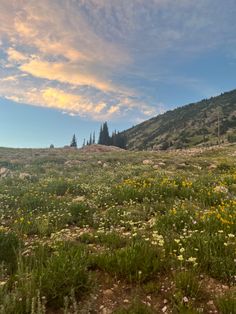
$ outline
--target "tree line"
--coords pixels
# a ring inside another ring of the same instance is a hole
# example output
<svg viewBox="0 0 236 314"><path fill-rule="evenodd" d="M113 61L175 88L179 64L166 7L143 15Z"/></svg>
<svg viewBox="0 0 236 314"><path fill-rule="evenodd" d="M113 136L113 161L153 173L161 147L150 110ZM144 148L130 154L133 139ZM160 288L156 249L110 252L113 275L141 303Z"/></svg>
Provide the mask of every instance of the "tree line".
<svg viewBox="0 0 236 314"><path fill-rule="evenodd" d="M119 132L118 133L115 129L110 136L108 126L107 122L106 122L101 125L99 134L97 144L109 146L114 146L119 147L123 149L126 149L127 145L127 139L125 135ZM90 132L90 136L88 140L84 139L83 143L83 147L90 145L96 144L96 136L95 132L91 133ZM77 139L75 134L74 134L71 141L70 146L70 147L77 148Z"/></svg>

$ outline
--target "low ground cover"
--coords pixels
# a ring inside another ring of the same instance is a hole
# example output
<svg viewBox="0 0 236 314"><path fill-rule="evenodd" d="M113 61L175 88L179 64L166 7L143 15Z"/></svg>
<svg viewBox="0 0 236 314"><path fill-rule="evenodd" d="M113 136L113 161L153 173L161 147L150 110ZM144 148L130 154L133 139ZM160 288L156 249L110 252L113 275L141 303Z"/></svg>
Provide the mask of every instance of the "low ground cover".
<svg viewBox="0 0 236 314"><path fill-rule="evenodd" d="M105 313L236 313L235 295L236 267L236 147L232 145L210 150L199 150L168 152L133 152L85 153L74 150L21 150L1 149L0 166L2 175L0 179L0 313Z"/></svg>

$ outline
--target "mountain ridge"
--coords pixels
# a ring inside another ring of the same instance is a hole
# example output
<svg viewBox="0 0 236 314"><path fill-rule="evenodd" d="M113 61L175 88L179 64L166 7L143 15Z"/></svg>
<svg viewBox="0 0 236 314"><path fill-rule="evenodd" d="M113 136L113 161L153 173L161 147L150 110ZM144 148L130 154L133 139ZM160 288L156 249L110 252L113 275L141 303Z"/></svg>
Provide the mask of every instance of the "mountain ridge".
<svg viewBox="0 0 236 314"><path fill-rule="evenodd" d="M122 132L127 138L127 148L133 150L146 150L186 148L202 145L208 146L217 144L219 142L232 142L236 141L236 89L225 92L218 96L181 106L152 118Z"/></svg>

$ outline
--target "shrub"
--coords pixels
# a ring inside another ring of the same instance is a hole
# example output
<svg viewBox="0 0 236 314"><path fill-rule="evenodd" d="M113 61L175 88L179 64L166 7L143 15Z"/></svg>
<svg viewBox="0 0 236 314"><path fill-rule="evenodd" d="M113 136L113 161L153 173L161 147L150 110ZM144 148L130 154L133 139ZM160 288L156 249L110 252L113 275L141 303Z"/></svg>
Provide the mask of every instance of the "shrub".
<svg viewBox="0 0 236 314"><path fill-rule="evenodd" d="M150 246L147 244L142 242L138 242L131 245L127 247L117 250L113 252L104 253L97 256L94 261L96 266L103 270L115 275L130 282L143 282L151 278L159 272L165 270L167 266L164 262L162 252L155 248Z"/></svg>
<svg viewBox="0 0 236 314"><path fill-rule="evenodd" d="M73 289L77 297L81 297L82 294L88 289L89 285L89 277L87 271L87 266L86 262L87 260L85 251L82 247L65 245L52 255L46 262L42 269L37 269L33 272L35 277L39 283L39 287L41 295L45 296L49 304L52 304L57 307L63 305L64 297L69 295Z"/></svg>
<svg viewBox="0 0 236 314"><path fill-rule="evenodd" d="M132 305L131 305L127 308L123 308L125 307L116 310L114 313L115 314L150 314L154 313L149 307L144 304L140 303L141 302L134 301Z"/></svg>
<svg viewBox="0 0 236 314"><path fill-rule="evenodd" d="M10 273L14 272L16 270L17 262L17 253L19 249L20 245L20 241L15 233L8 233L1 231L0 232L0 263L2 263L6 264L7 268Z"/></svg>
<svg viewBox="0 0 236 314"><path fill-rule="evenodd" d="M180 290L183 294L183 295L188 297L195 298L199 295L200 289L199 281L194 274L194 273L187 271L183 271L176 274L174 280L175 278L175 282L176 288Z"/></svg>
<svg viewBox="0 0 236 314"><path fill-rule="evenodd" d="M236 312L236 292L230 292L232 293L228 293L221 297L216 300L217 307L220 312L220 313L225 314L235 314Z"/></svg>
<svg viewBox="0 0 236 314"><path fill-rule="evenodd" d="M77 224L77 225L82 227L86 225L93 225L93 219L94 209L91 208L87 205L83 203L75 203L71 205L70 204L69 210L71 214L71 220L72 222Z"/></svg>

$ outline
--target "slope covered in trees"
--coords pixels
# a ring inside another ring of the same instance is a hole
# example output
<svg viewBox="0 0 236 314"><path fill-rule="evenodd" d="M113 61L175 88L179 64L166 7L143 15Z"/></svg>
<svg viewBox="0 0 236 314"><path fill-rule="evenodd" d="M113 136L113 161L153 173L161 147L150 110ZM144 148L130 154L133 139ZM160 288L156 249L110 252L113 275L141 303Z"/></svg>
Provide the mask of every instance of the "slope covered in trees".
<svg viewBox="0 0 236 314"><path fill-rule="evenodd" d="M220 142L232 142L236 141L236 90L233 90L212 98L203 100L199 102L190 104L164 113L124 131L122 134L126 136L128 141L127 146L130 149L145 149L157 149L180 148L190 147L198 145L214 145Z"/></svg>

